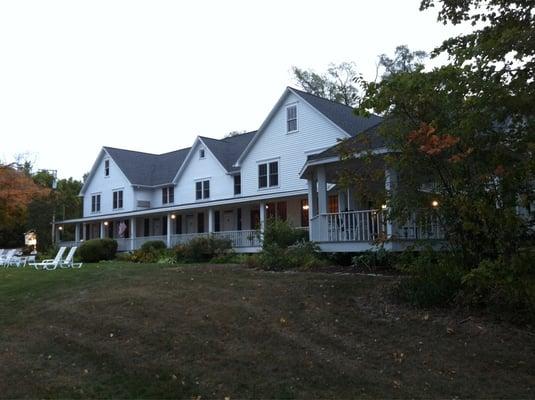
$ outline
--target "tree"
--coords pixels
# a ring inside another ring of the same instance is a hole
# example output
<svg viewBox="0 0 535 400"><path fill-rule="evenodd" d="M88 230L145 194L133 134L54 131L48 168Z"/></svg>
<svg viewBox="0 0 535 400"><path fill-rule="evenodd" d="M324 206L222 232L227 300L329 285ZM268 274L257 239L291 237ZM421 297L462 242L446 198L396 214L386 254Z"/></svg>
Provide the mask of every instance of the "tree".
<svg viewBox="0 0 535 400"><path fill-rule="evenodd" d="M36 184L28 174L26 169L19 169L16 165L9 164L0 166L0 247L8 247L19 245L23 243L23 238L22 234L24 231L28 205L35 199L47 196L50 191Z"/></svg>
<svg viewBox="0 0 535 400"><path fill-rule="evenodd" d="M385 68L381 79L384 79L394 74L404 72L414 72L423 69L424 65L423 62L428 56L426 52L420 50L412 51L405 45L396 46L395 55L391 58L385 54L379 55L379 67Z"/></svg>
<svg viewBox="0 0 535 400"><path fill-rule="evenodd" d="M330 64L326 72L319 74L311 70L302 69L294 66L292 70L295 79L298 85L306 92L350 106L354 106L358 103L360 89L359 84L362 78L358 72L355 63L349 62L343 62L337 65L335 64Z"/></svg>
<svg viewBox="0 0 535 400"><path fill-rule="evenodd" d="M397 69L381 82L367 83L359 112L364 115L371 111L382 113L386 119L380 131L393 153L386 161L399 172L399 185L390 195L391 217L403 218L416 207L421 207L426 217L437 216L446 230L453 250L458 251L463 263L469 267L475 267L484 259L511 258L517 251L528 231L525 222L515 213L520 199L533 200L534 165L533 156L534 149L533 62L534 31L531 1L516 2L493 0L484 3L480 1L423 0L422 9L439 4L443 5L438 17L441 21L457 23L466 20L486 22L484 27L469 34L448 40L433 53L447 52L454 62L426 73L421 68ZM439 208L431 208L431 199L438 200ZM511 34L519 34L512 40Z"/></svg>

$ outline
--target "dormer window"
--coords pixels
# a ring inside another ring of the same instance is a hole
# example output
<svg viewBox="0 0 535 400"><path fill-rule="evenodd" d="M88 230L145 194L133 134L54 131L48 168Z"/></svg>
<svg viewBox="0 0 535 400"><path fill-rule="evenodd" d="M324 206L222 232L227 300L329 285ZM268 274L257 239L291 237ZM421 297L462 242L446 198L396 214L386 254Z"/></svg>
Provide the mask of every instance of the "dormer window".
<svg viewBox="0 0 535 400"><path fill-rule="evenodd" d="M110 163L109 159L105 159L107 160L104 160L104 171L105 177L108 177L110 174Z"/></svg>
<svg viewBox="0 0 535 400"><path fill-rule="evenodd" d="M291 105L286 108L287 132L288 133L296 132L298 130L297 115L297 105Z"/></svg>
<svg viewBox="0 0 535 400"><path fill-rule="evenodd" d="M205 157L205 149L201 148L199 151L199 159L204 159Z"/></svg>

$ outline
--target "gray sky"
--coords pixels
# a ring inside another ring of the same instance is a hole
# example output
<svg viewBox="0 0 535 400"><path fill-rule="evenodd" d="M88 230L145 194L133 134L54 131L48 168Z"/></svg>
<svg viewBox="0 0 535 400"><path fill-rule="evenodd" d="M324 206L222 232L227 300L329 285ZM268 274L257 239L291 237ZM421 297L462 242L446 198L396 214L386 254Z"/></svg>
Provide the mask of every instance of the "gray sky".
<svg viewBox="0 0 535 400"><path fill-rule="evenodd" d="M149 152L160 153L190 146L197 135L220 137L233 130L254 130L259 126L287 85L294 84L290 71L292 65L324 70L330 62L354 61L366 78L373 79L378 55L382 53L392 54L398 44L407 44L412 49L428 50L462 30L436 23L436 12L419 12L419 0L239 1L232 0L218 1L72 1L20 1L0 2L0 161L12 161L16 154L27 153L39 168L57 169L60 177L80 177L90 169L100 147L105 145Z"/></svg>

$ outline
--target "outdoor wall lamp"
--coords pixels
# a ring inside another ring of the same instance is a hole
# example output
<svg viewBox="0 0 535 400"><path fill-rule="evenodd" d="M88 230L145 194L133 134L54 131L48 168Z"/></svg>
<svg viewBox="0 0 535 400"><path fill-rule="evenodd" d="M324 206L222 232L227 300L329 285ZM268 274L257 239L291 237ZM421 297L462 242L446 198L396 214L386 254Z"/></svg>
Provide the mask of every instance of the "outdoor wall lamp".
<svg viewBox="0 0 535 400"><path fill-rule="evenodd" d="M439 202L437 200L433 200L431 204L433 206L431 207L437 208L439 206Z"/></svg>
<svg viewBox="0 0 535 400"><path fill-rule="evenodd" d="M381 207L384 211L385 210L387 209L387 205L386 204L382 204Z"/></svg>
<svg viewBox="0 0 535 400"><path fill-rule="evenodd" d="M176 215L174 214L172 214L171 217L171 219L174 219L172 220L176 219Z"/></svg>
<svg viewBox="0 0 535 400"><path fill-rule="evenodd" d="M104 224L104 226L108 226L108 221L105 221Z"/></svg>
<svg viewBox="0 0 535 400"><path fill-rule="evenodd" d="M309 206L310 205L306 204L302 206L302 209L306 211L307 210L309 210Z"/></svg>

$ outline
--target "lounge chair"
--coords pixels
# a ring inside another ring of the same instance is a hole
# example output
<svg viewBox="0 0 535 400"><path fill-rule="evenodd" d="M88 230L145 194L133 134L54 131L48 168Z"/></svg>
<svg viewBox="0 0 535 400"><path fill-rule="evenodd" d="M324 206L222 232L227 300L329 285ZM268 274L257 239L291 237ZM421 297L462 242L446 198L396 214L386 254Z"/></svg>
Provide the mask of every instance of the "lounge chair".
<svg viewBox="0 0 535 400"><path fill-rule="evenodd" d="M56 255L54 259L46 259L40 262L31 263L30 265L37 269L40 267L47 270L52 270L56 268L61 264L63 255L66 250L66 247L61 247Z"/></svg>
<svg viewBox="0 0 535 400"><path fill-rule="evenodd" d="M12 250L8 250L6 254L3 255L0 259L0 265L4 266L5 267L9 266L9 264L11 260L15 255L16 251L15 249L10 249Z"/></svg>
<svg viewBox="0 0 535 400"><path fill-rule="evenodd" d="M70 249L66 257L63 261L61 261L60 267L65 268L80 268L82 265L82 263L75 263L73 262L75 251L76 253L77 247L75 246Z"/></svg>

